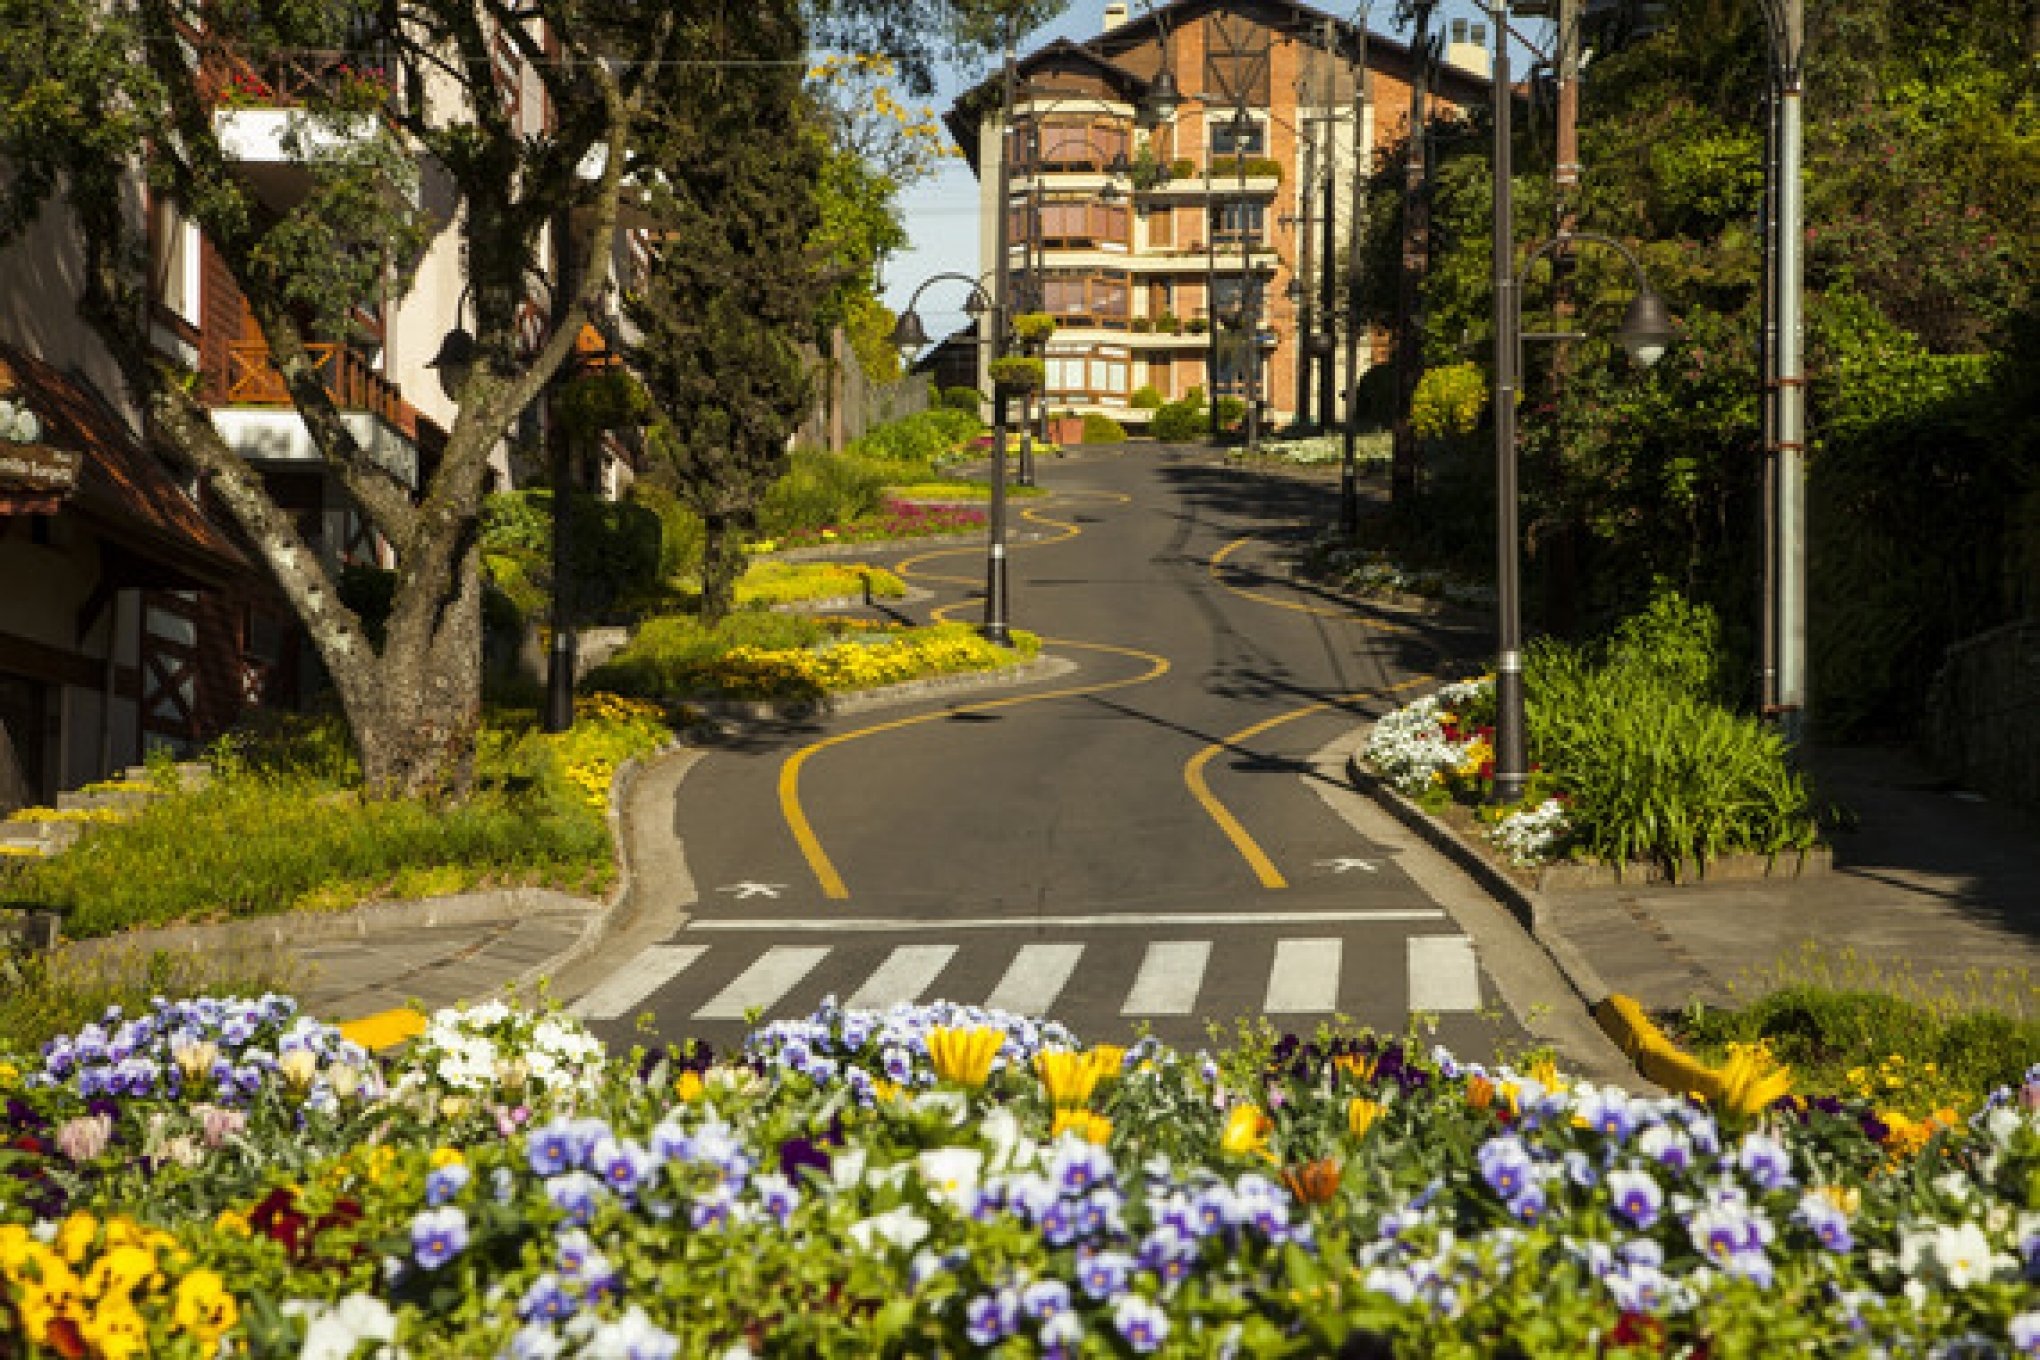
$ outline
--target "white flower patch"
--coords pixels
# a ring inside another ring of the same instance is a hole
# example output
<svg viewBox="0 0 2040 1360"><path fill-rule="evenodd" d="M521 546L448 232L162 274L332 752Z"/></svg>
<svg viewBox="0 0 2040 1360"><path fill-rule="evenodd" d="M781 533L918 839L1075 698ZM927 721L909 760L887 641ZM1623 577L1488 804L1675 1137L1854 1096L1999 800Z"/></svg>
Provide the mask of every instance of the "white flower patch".
<svg viewBox="0 0 2040 1360"><path fill-rule="evenodd" d="M1571 825L1563 804L1557 798L1548 798L1536 806L1511 813L1496 824L1489 833L1490 840L1518 867L1528 867L1546 863L1557 857L1571 833Z"/></svg>

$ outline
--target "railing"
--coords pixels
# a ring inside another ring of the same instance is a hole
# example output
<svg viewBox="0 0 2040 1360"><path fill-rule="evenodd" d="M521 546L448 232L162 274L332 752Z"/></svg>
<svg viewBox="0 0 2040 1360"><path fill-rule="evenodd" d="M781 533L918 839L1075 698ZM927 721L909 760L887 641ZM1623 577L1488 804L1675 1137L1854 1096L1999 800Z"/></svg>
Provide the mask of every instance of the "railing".
<svg viewBox="0 0 2040 1360"><path fill-rule="evenodd" d="M344 345L324 342L308 344L304 347L326 389L341 409L369 412L409 437L415 437L416 412L402 397L399 389L369 367L359 355ZM243 342L230 345L221 405L293 407L294 403L267 344Z"/></svg>

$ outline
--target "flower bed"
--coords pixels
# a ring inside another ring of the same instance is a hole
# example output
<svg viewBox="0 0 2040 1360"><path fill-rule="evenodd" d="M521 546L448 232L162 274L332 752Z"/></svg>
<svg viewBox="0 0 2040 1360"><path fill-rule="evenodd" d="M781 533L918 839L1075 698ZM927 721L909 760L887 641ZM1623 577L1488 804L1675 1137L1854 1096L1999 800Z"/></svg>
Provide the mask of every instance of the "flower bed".
<svg viewBox="0 0 2040 1360"><path fill-rule="evenodd" d="M2040 1069L1965 1118L1952 1113L1899 1131L1867 1102L1787 1096L1772 1072L1703 1104L1572 1083L1548 1067L1478 1066L1371 1035L1249 1041L1219 1058L1142 1043L1086 1048L1059 1025L942 1003L770 1024L720 1061L701 1049L610 1058L570 1020L492 1005L437 1015L407 1052L382 1062L278 997L157 1002L0 1065L8 1140L0 1207L0 1350L61 1355L353 1355L364 1342L422 1356L1129 1355L1520 1355L2039 1354L2033 1280L2040 1271Z"/></svg>
<svg viewBox="0 0 2040 1360"><path fill-rule="evenodd" d="M966 534L983 530L988 522L985 512L966 507L924 504L911 501L888 499L877 514L822 528L790 530L776 538L759 540L745 545L748 552L763 553L837 544L878 542L888 540Z"/></svg>

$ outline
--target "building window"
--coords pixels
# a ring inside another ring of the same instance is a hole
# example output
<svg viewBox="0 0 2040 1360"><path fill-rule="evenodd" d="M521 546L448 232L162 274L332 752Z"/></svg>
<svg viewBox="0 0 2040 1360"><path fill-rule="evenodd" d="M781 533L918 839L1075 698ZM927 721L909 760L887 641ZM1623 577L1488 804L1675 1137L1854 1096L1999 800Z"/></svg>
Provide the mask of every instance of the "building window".
<svg viewBox="0 0 2040 1360"><path fill-rule="evenodd" d="M1263 237L1266 204L1258 201L1230 201L1213 205L1211 216L1212 239L1222 241L1259 241Z"/></svg>
<svg viewBox="0 0 2040 1360"><path fill-rule="evenodd" d="M201 324L200 295L201 244L197 226L183 219L167 195L156 195L151 199L149 241L151 256L151 281L156 302L193 327Z"/></svg>
<svg viewBox="0 0 2040 1360"><path fill-rule="evenodd" d="M1265 126L1249 117L1243 126L1230 115L1218 115L1210 125L1210 146L1213 157L1226 157L1241 156L1258 157L1265 154L1266 139Z"/></svg>
<svg viewBox="0 0 2040 1360"><path fill-rule="evenodd" d="M1060 122L1041 123L1038 132L1039 168L1049 171L1084 171L1103 172L1116 162L1130 159L1130 135L1124 125Z"/></svg>

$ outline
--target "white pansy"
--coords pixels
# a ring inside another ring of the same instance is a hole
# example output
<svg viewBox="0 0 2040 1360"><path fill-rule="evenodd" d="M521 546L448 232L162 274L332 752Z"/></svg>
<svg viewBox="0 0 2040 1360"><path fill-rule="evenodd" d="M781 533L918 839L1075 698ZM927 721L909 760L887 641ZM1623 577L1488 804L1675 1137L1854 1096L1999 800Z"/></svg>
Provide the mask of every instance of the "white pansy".
<svg viewBox="0 0 2040 1360"><path fill-rule="evenodd" d="M985 1154L976 1148L949 1147L924 1150L916 1157L916 1166L921 1179L931 1196L959 1208L966 1208L979 1185L985 1162Z"/></svg>
<svg viewBox="0 0 2040 1360"><path fill-rule="evenodd" d="M905 1206L851 1224L848 1232L861 1248L873 1252L881 1242L904 1251L910 1251L928 1237L929 1223Z"/></svg>

